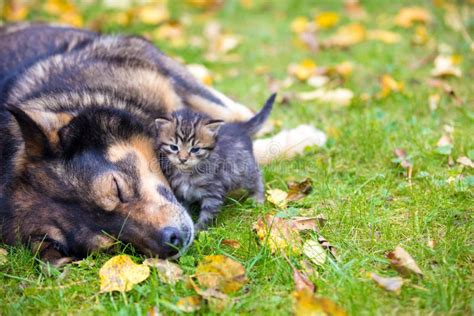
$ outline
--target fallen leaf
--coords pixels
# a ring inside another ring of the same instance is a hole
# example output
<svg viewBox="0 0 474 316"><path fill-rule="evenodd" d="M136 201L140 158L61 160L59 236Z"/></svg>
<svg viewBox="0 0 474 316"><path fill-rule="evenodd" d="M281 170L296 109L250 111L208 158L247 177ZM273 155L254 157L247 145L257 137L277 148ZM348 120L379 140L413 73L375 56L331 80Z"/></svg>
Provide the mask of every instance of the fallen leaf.
<svg viewBox="0 0 474 316"><path fill-rule="evenodd" d="M354 96L354 94L351 90L343 88L337 88L333 90L327 90L322 88L313 91L307 92L302 92L297 94L297 98L303 101L310 101L315 100L319 101L323 103L328 103L339 106L349 106Z"/></svg>
<svg viewBox="0 0 474 316"><path fill-rule="evenodd" d="M435 77L445 77L449 76L462 77L462 71L460 67L456 66L457 60L455 56L446 56L440 55L434 59L434 67L431 72L431 75Z"/></svg>
<svg viewBox="0 0 474 316"><path fill-rule="evenodd" d="M419 7L414 6L412 7L406 7L401 9L395 18L395 23L400 26L405 28L409 28L415 23L421 23L426 24L431 22L432 18L430 13L426 9Z"/></svg>
<svg viewBox="0 0 474 316"><path fill-rule="evenodd" d="M149 308L146 314L146 316L161 316L162 314L160 312L158 307L156 306L152 306L154 307Z"/></svg>
<svg viewBox="0 0 474 316"><path fill-rule="evenodd" d="M323 12L319 14L314 19L315 23L319 28L324 29L330 28L334 26L338 23L340 19L339 15L335 12Z"/></svg>
<svg viewBox="0 0 474 316"><path fill-rule="evenodd" d="M44 9L48 14L53 15L59 20L56 22L67 24L78 27L83 27L83 18L80 13L78 7L72 1L62 0L49 0L44 3Z"/></svg>
<svg viewBox="0 0 474 316"><path fill-rule="evenodd" d="M469 158L465 156L461 156L455 161L460 164L467 167L474 168L474 164L472 160Z"/></svg>
<svg viewBox="0 0 474 316"><path fill-rule="evenodd" d="M215 9L223 5L224 1L225 0L186 0L187 3L192 6L202 9Z"/></svg>
<svg viewBox="0 0 474 316"><path fill-rule="evenodd" d="M26 2L24 1L14 1L10 0L3 3L2 2L3 10L3 14L0 14L0 18L4 18L6 21L10 21L14 22L23 20L28 16L29 10L29 9Z"/></svg>
<svg viewBox="0 0 474 316"><path fill-rule="evenodd" d="M149 278L150 270L148 266L134 263L128 255L118 255L108 260L101 268L99 272L100 280L100 292L105 292L118 291L122 292L129 291L133 288L133 285L137 284Z"/></svg>
<svg viewBox="0 0 474 316"><path fill-rule="evenodd" d="M449 133L444 133L438 141L436 145L437 146L436 150L439 154L446 155L451 155L452 150L453 148L453 144L452 139Z"/></svg>
<svg viewBox="0 0 474 316"><path fill-rule="evenodd" d="M287 200L291 202L300 200L301 199L308 195L312 190L312 181L310 178L306 178L306 179L300 182L292 182L288 183L288 191Z"/></svg>
<svg viewBox="0 0 474 316"><path fill-rule="evenodd" d="M176 307L180 310L184 312L188 312L188 313L197 311L201 309L201 298L198 296L187 296L189 297L180 298L176 303Z"/></svg>
<svg viewBox="0 0 474 316"><path fill-rule="evenodd" d="M400 246L397 246L394 251L388 253L386 257L390 260L391 264L396 270L405 275L413 273L419 276L423 276L423 273L417 265L415 261L407 251Z"/></svg>
<svg viewBox="0 0 474 316"><path fill-rule="evenodd" d="M318 237L318 241L324 249L330 252L334 258L335 259L337 260L337 253L336 248L329 243L323 236L319 235Z"/></svg>
<svg viewBox="0 0 474 316"><path fill-rule="evenodd" d="M300 291L307 290L310 292L314 292L315 290L315 286L304 273L301 272L296 269L293 269L293 279L295 283L295 287L296 291Z"/></svg>
<svg viewBox="0 0 474 316"><path fill-rule="evenodd" d="M396 157L397 157L394 161L395 163L399 163L402 168L407 169L408 169L414 166L411 160L408 156L405 150L401 148L396 148L394 151Z"/></svg>
<svg viewBox="0 0 474 316"><path fill-rule="evenodd" d="M245 269L242 264L228 257L221 255L210 255L205 257L199 264L196 270L196 277L198 280L200 285L208 289L215 289L226 294L232 293L238 291L247 281L245 273Z"/></svg>
<svg viewBox="0 0 474 316"><path fill-rule="evenodd" d="M381 90L378 95L380 99L381 98L387 97L389 95L393 92L402 92L404 89L404 83L400 81L395 80L395 79L388 75L383 75L380 79Z"/></svg>
<svg viewBox="0 0 474 316"><path fill-rule="evenodd" d="M234 249L239 249L241 246L240 242L236 240L227 239L223 239L221 243Z"/></svg>
<svg viewBox="0 0 474 316"><path fill-rule="evenodd" d="M359 43L363 41L366 37L366 31L363 25L359 23L354 23L352 24L345 25L337 29L336 34L332 36L328 39L323 42L323 46L328 47L336 47L345 48Z"/></svg>
<svg viewBox="0 0 474 316"><path fill-rule="evenodd" d="M291 23L291 30L296 33L300 33L304 32L307 28L309 24L309 21L307 17L303 16L297 16Z"/></svg>
<svg viewBox="0 0 474 316"><path fill-rule="evenodd" d="M373 272L369 273L371 279L377 283L380 287L390 292L400 293L401 288L404 282L403 278L399 277L389 277L391 278L382 277Z"/></svg>
<svg viewBox="0 0 474 316"><path fill-rule="evenodd" d="M303 248L303 252L314 264L318 265L322 265L326 262L327 256L327 252L323 248L319 242L315 240L309 240L304 243Z"/></svg>
<svg viewBox="0 0 474 316"><path fill-rule="evenodd" d="M177 47L183 47L186 43L186 39L184 35L184 27L179 22L175 21L170 21L165 23L156 29L152 34L152 38L159 41L166 41L172 45L170 46Z"/></svg>
<svg viewBox="0 0 474 316"><path fill-rule="evenodd" d="M161 281L168 284L174 284L179 281L183 279L183 272L180 266L167 260L164 260L156 258L149 258L144 260L143 264L157 269L158 275Z"/></svg>
<svg viewBox="0 0 474 316"><path fill-rule="evenodd" d="M285 208L288 202L287 197L288 199L288 193L282 190L278 189L270 189L268 190L267 191L267 200L273 204L278 207Z"/></svg>
<svg viewBox="0 0 474 316"><path fill-rule="evenodd" d="M312 76L308 78L307 83L309 85L316 88L320 88L327 84L329 82L329 78L326 76L316 75L312 75Z"/></svg>
<svg viewBox="0 0 474 316"><path fill-rule="evenodd" d="M316 296L311 292L307 290L303 290L299 291L294 291L292 294L294 301L293 308L293 312L295 316L344 316L348 313L332 301L326 298Z"/></svg>
<svg viewBox="0 0 474 316"><path fill-rule="evenodd" d="M224 33L222 30L222 27L220 23L216 21L211 21L206 24L204 31L204 37L206 38L208 45L207 51L204 57L209 61L216 61L225 59L228 60L228 55L226 59L226 54L238 47L242 40L240 36L228 33Z"/></svg>
<svg viewBox="0 0 474 316"><path fill-rule="evenodd" d="M367 38L370 40L376 40L381 41L388 44L392 44L397 43L401 40L401 36L397 33L385 30L375 29L377 30L369 30L367 33Z"/></svg>
<svg viewBox="0 0 474 316"><path fill-rule="evenodd" d="M429 107L431 111L435 111L438 107L440 100L440 95L438 94L433 94L429 96Z"/></svg>
<svg viewBox="0 0 474 316"><path fill-rule="evenodd" d="M301 246L302 242L299 232L294 226L291 221L270 215L266 215L258 220L253 226L254 231L255 230L260 241L267 244L273 254L279 250L284 250L299 254L302 251L298 248Z"/></svg>
<svg viewBox="0 0 474 316"><path fill-rule="evenodd" d="M186 65L186 67L191 74L202 83L208 86L211 86L213 81L213 77L211 73L204 65L198 64L190 64Z"/></svg>
<svg viewBox="0 0 474 316"><path fill-rule="evenodd" d="M323 227L325 223L326 219L321 213L320 215L309 217L304 217L300 216L294 217L290 219L289 220L295 228L296 230L301 231L310 230L315 231L319 231L319 228Z"/></svg>
<svg viewBox="0 0 474 316"><path fill-rule="evenodd" d="M354 19L363 19L367 17L367 14L365 10L361 5L359 0L344 0L344 8L349 18Z"/></svg>
<svg viewBox="0 0 474 316"><path fill-rule="evenodd" d="M0 265L3 265L7 263L8 262L8 258L7 257L8 253L6 249L2 248L0 248Z"/></svg>
<svg viewBox="0 0 474 316"><path fill-rule="evenodd" d="M167 6L167 0L162 0L160 1L154 1L144 5L134 8L134 13L137 20L142 23L152 25L156 25L169 19L170 15Z"/></svg>
<svg viewBox="0 0 474 316"><path fill-rule="evenodd" d="M316 69L316 65L313 61L309 59L306 59L297 64L290 64L288 68L288 73L293 76L302 81L306 81L309 78L314 74L315 74Z"/></svg>
<svg viewBox="0 0 474 316"><path fill-rule="evenodd" d="M411 42L416 45L424 45L428 43L429 42L429 38L427 29L425 26L421 25L416 27L415 32L412 37Z"/></svg>

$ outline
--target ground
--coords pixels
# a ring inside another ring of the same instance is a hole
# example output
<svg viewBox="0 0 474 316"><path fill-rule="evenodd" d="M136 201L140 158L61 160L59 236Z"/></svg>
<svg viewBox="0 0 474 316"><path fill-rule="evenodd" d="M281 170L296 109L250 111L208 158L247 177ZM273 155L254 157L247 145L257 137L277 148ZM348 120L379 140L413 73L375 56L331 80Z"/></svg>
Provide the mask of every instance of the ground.
<svg viewBox="0 0 474 316"><path fill-rule="evenodd" d="M338 261L328 259L310 278L316 284L318 295L329 298L352 315L418 314L469 315L473 310L473 169L455 162L457 157L473 155L474 115L472 85L474 77L472 44L468 37L449 28L443 20L444 8L433 5L444 1L401 1L373 0L361 1L369 17L361 22L367 28L387 29L401 34L401 40L394 44L365 40L346 49L328 48L313 52L295 43L290 24L298 16L312 17L324 11L336 11L341 19L336 27L320 31L322 39L334 33L338 26L350 23L341 1L255 1L249 9L236 0L229 0L219 10L200 9L175 1L169 1L172 17L185 21L186 41L184 45L154 38L163 51L188 63L204 64L212 73L214 87L256 110L269 94L268 77L285 80L288 65L310 59L318 66L332 66L348 60L355 66L347 80L336 81L336 86L352 90L355 96L349 106L335 106L325 102L300 101L290 93L315 89L304 83L296 83L287 89L289 102L276 105L272 118L282 123L276 129L293 127L302 123L311 124L327 132L330 139L324 147L308 149L305 154L289 161L276 162L263 168L267 188L286 189L286 181L312 178L314 190L305 198L292 204L290 211L325 215L328 221L320 233L338 250ZM150 278L127 293L99 294L98 270L111 254L95 254L62 270L45 269L27 249L2 245L8 251L7 262L0 265L0 314L146 314L153 306L163 314L180 314L174 305L179 298L195 294L183 281L173 285L162 284L154 271ZM199 236L187 253L177 261L186 274L193 274L197 263L206 255L223 254L244 264L249 284L235 295L235 303L224 308L223 314L285 315L292 312L293 271L285 258L260 245L251 226L262 214L282 211L268 202L259 207L248 201L237 201L229 199L214 227ZM242 35L242 42L233 52L239 59L229 62L205 61L203 48L188 45L192 34L200 35L204 24L215 18L227 33ZM398 272L391 268L385 254L401 244L410 253L424 273L424 278L409 276L399 294L384 291L367 276L370 271L385 276L397 276ZM444 79L455 91L461 102L427 83L439 45L451 48L453 54L461 56L462 76ZM430 12L433 18L427 27L430 44L418 45L412 43L414 27L407 29L394 25L393 19L401 8L418 3ZM127 26L112 23L100 15L106 9L99 5L85 6L81 10L85 25L92 19L106 32L150 33L156 28L137 23ZM381 75L388 75L404 84L403 91L379 97ZM393 162L395 148L405 148L413 164L412 180L408 180L405 169ZM445 125L452 127L452 165L448 164L450 157L437 152L437 142L446 131ZM438 93L442 98L436 109L429 109L429 96ZM242 247L235 250L221 243L223 239L238 240ZM46 18L42 10L29 11L28 19ZM219 314L212 306L204 305L199 314ZM123 251L132 255L137 263L144 259L124 246ZM466 31L474 34L472 14ZM290 254L290 261L297 265L301 257Z"/></svg>

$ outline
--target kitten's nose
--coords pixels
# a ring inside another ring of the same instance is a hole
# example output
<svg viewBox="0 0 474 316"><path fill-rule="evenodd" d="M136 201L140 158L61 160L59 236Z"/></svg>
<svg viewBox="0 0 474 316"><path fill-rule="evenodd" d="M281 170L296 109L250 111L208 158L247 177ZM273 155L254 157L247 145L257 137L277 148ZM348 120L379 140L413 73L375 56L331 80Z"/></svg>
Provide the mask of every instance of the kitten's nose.
<svg viewBox="0 0 474 316"><path fill-rule="evenodd" d="M184 163L189 159L187 158L183 158L179 157L179 161L182 163Z"/></svg>

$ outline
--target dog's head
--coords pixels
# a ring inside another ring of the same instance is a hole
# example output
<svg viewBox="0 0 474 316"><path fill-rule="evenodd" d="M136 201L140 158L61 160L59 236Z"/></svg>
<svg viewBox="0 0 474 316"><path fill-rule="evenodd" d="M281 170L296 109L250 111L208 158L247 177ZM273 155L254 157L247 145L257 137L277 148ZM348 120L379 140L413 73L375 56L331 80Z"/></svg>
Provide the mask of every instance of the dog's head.
<svg viewBox="0 0 474 316"><path fill-rule="evenodd" d="M54 240L67 255L82 256L94 250L109 246L115 238L132 244L143 253L167 258L175 255L190 244L193 238L193 223L186 211L176 200L161 171L154 150L152 137L142 123L125 111L110 109L87 109L74 116L62 114L25 112L17 108L9 110L16 120L15 132L23 141L14 162L13 181L5 195L11 214L3 228L4 234L11 240L20 238L23 242L39 239Z"/></svg>

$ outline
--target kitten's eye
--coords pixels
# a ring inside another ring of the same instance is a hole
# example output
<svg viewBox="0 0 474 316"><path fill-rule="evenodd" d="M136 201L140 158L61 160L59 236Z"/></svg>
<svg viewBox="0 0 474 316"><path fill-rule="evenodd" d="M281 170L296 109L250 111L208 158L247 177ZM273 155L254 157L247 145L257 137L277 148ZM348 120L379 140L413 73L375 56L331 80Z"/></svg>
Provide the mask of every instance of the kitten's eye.
<svg viewBox="0 0 474 316"><path fill-rule="evenodd" d="M190 151L192 153L198 153L200 151L200 147L192 147Z"/></svg>
<svg viewBox="0 0 474 316"><path fill-rule="evenodd" d="M169 145L169 146L171 150L176 152L177 151L179 150L178 146L174 145Z"/></svg>

